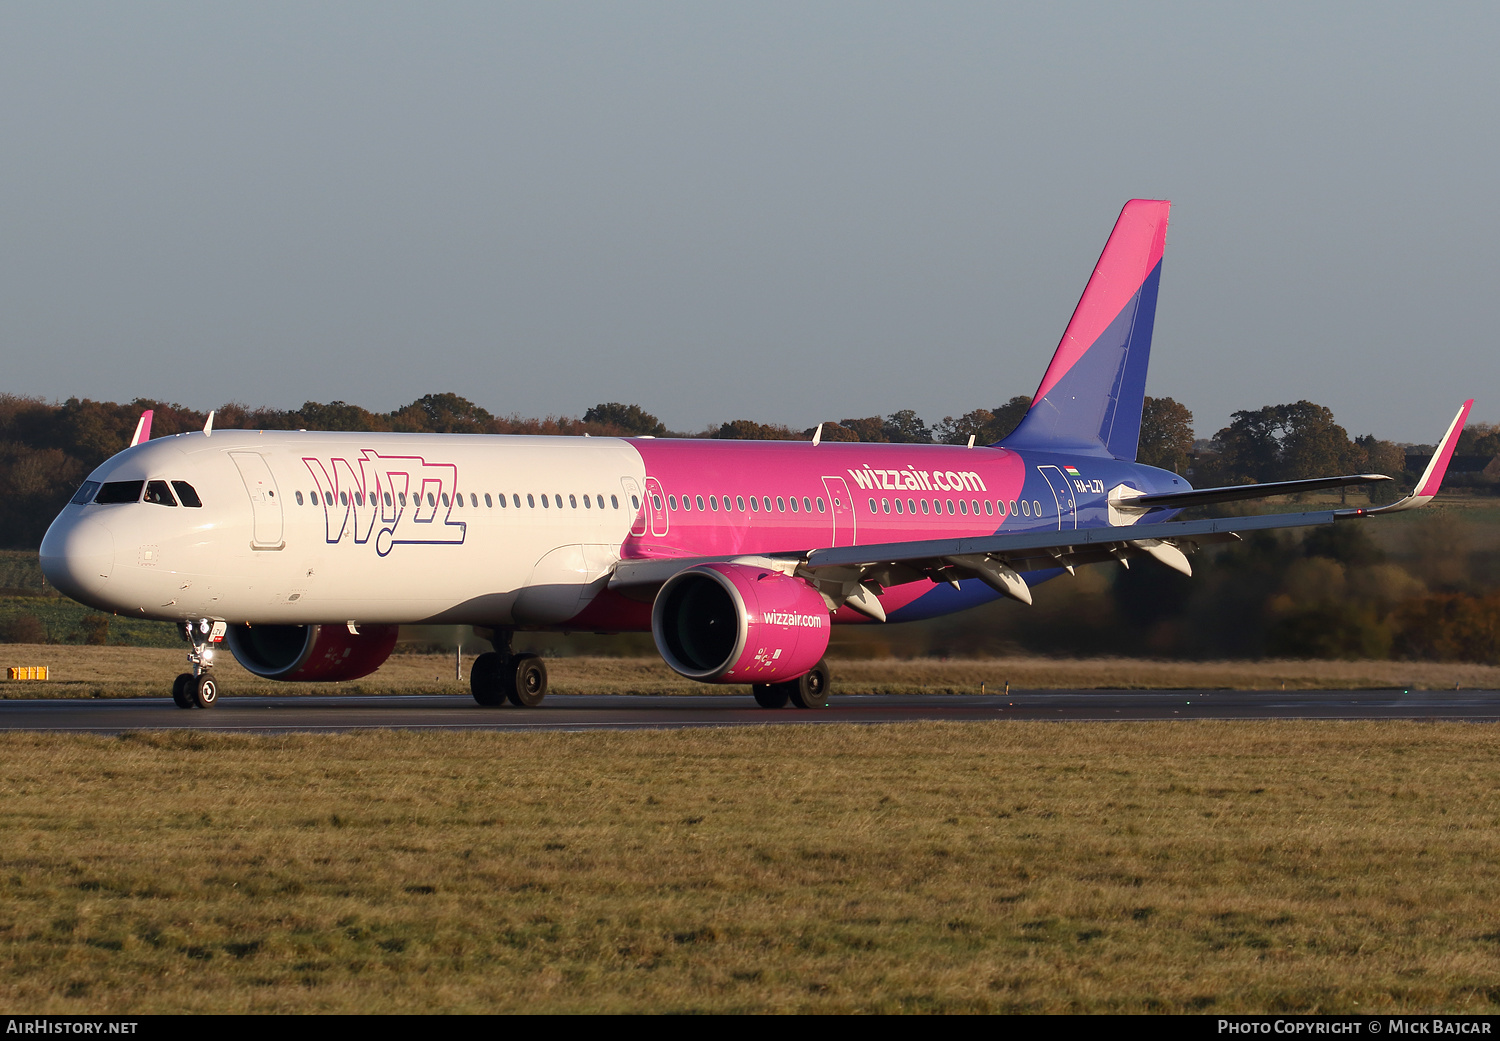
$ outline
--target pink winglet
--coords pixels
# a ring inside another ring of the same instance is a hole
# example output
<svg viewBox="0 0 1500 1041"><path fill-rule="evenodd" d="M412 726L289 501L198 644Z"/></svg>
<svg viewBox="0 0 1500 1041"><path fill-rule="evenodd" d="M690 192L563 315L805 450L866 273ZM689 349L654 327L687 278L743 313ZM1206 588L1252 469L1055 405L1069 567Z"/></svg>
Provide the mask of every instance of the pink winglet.
<svg viewBox="0 0 1500 1041"><path fill-rule="evenodd" d="M1042 399L1088 350L1138 291L1163 256L1170 201L1135 199L1125 204L1034 398L1033 403Z"/></svg>
<svg viewBox="0 0 1500 1041"><path fill-rule="evenodd" d="M154 410L144 410L138 422L137 427L130 443L130 448L140 444L150 439L150 433Z"/></svg>
<svg viewBox="0 0 1500 1041"><path fill-rule="evenodd" d="M1473 398L1464 402L1434 454L1413 495L1430 497L1437 494L1473 403Z"/></svg>

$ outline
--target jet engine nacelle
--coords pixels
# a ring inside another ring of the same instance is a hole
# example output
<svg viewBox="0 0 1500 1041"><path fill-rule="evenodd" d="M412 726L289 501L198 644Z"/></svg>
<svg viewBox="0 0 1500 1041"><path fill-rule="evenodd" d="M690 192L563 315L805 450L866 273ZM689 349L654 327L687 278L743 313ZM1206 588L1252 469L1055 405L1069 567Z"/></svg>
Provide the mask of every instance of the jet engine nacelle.
<svg viewBox="0 0 1500 1041"><path fill-rule="evenodd" d="M373 672L386 661L395 645L399 630L398 626L368 626L355 635L344 625L233 625L227 629L226 642L239 663L252 673L263 678L294 682L337 681L360 678Z"/></svg>
<svg viewBox="0 0 1500 1041"><path fill-rule="evenodd" d="M822 596L807 583L770 569L740 564L711 563L694 566L671 576L655 598L652 614L652 630L656 645L667 664L680 674L703 682L760 684L787 681L804 675L822 659L830 639L830 615Z"/></svg>

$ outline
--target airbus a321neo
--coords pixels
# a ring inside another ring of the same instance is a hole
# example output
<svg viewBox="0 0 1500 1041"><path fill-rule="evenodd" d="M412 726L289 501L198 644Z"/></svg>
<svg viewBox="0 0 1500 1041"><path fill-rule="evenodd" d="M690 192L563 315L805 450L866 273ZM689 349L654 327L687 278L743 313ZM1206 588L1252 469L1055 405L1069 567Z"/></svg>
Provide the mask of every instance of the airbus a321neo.
<svg viewBox="0 0 1500 1041"><path fill-rule="evenodd" d="M681 675L707 683L750 684L761 706L826 706L831 682L824 658L832 624L897 622L948 614L1003 596L1030 604L1033 585L1082 565L1144 558L1188 574L1195 549L1254 530L1336 523L1423 505L1436 493L1471 402L1459 410L1413 495L1390 506L1190 521L1170 520L1186 507L1389 479L1375 473L1195 491L1182 476L1135 462L1169 203L1137 199L1125 205L1024 419L1008 438L989 446L697 440L211 430L149 440L149 430L94 471L50 527L41 548L42 570L59 591L103 611L178 623L192 646L173 692L179 706L206 708L217 700L213 650L221 640L252 674L292 682L348 680L371 673L391 654L400 624L470 624L493 642L471 667L471 693L481 705L537 705L548 688L543 660L511 649L516 631L650 631L662 658Z"/></svg>

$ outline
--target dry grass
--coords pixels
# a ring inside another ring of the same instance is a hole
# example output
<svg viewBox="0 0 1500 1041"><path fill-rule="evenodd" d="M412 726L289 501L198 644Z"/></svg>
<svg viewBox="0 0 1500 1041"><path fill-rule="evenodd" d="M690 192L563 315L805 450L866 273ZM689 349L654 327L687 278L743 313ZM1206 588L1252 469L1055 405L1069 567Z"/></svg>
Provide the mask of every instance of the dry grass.
<svg viewBox="0 0 1500 1041"><path fill-rule="evenodd" d="M0 735L0 1002L13 1012L332 1011L1496 1011L1500 1006L1500 883L1495 786L1500 759L1492 726L1399 723L935 724L572 734L139 735L119 737Z"/></svg>
<svg viewBox="0 0 1500 1041"><path fill-rule="evenodd" d="M1304 661L1179 662L1136 659L1060 659L1019 657L1002 659L834 660L835 689L843 693L922 694L978 693L982 683L992 692L1009 682L1016 688L1183 689L1360 689L1404 687L1415 689L1500 689L1500 667L1455 663ZM47 645L2 645L5 649L3 665L48 665L53 678L45 683L0 681L0 698L166 696L174 676L186 668L185 649ZM351 683L303 685L265 681L243 670L227 651L220 651L218 667L222 690L229 695L264 694L291 695L467 692L466 681L455 681L452 655L394 655L375 675ZM743 694L743 688L706 686L680 677L658 659L571 657L548 659L552 689L559 693L616 694ZM471 654L464 659L464 676L473 659Z"/></svg>

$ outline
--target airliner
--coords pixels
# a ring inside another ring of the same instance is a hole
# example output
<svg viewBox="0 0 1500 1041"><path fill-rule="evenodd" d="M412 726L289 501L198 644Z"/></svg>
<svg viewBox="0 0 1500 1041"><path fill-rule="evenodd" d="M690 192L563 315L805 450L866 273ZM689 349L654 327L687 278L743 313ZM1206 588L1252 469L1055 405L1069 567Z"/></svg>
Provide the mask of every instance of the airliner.
<svg viewBox="0 0 1500 1041"><path fill-rule="evenodd" d="M1473 401L1460 408L1412 495L1387 506L1185 521L1174 518L1191 506L1390 480L1375 473L1196 490L1181 475L1135 462L1170 202L1134 199L1124 206L1026 414L1013 433L994 445L791 442L232 430L211 428L152 440L146 415L130 446L95 469L48 529L39 554L44 573L58 590L101 611L178 623L191 649L172 696L183 709L216 703L215 650L221 642L253 675L292 682L342 681L370 674L390 656L401 624L471 625L494 646L471 665L470 691L481 706L539 705L549 686L543 659L512 649L515 633L533 631L650 632L663 659L677 673L707 683L748 685L763 707L824 708L832 689L825 654L834 624L886 624L945 615L1005 596L1030 605L1033 586L1083 565L1141 560L1191 574L1191 553L1250 531L1345 522L1423 505L1435 496Z"/></svg>

